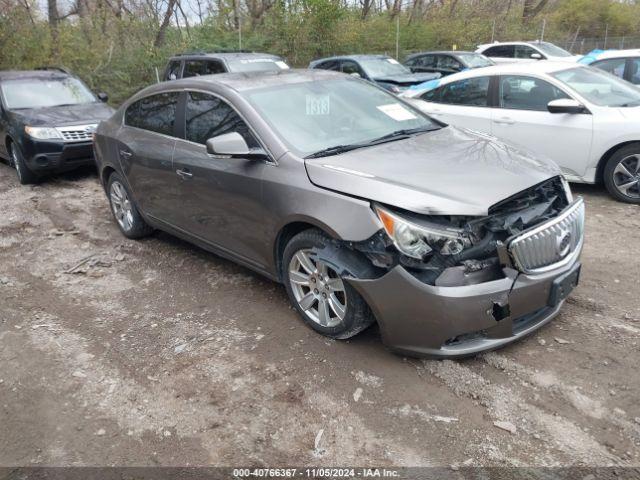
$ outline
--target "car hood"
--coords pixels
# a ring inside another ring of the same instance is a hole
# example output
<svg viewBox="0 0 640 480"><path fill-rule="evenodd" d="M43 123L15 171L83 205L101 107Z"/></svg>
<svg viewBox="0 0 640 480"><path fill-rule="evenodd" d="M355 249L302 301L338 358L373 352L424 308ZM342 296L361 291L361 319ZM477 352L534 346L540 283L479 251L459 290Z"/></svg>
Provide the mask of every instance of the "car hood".
<svg viewBox="0 0 640 480"><path fill-rule="evenodd" d="M521 191L559 174L560 170L552 161L539 159L497 140L493 137L449 126L439 130L392 142L356 150L339 155L305 160L307 171L311 182L320 187L386 204L417 213L451 215L486 215L491 206Z"/></svg>
<svg viewBox="0 0 640 480"><path fill-rule="evenodd" d="M101 102L69 106L14 110L10 112L17 120L26 125L35 126L45 126L49 127L71 125L98 123L110 117L115 111L106 104Z"/></svg>
<svg viewBox="0 0 640 480"><path fill-rule="evenodd" d="M440 73L413 73L409 74L405 74L397 75L390 76L378 77L372 79L377 82L390 83L400 85L412 85L424 82L433 79L440 78Z"/></svg>

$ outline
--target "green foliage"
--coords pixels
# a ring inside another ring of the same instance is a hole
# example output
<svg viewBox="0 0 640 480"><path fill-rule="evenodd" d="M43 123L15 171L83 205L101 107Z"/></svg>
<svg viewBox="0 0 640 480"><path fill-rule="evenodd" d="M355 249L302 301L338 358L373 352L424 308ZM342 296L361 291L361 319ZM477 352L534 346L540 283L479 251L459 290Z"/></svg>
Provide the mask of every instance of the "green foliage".
<svg viewBox="0 0 640 480"><path fill-rule="evenodd" d="M40 16L33 19L21 4L0 13L0 69L22 69L48 65L62 65L73 70L95 90L108 92L114 105L156 80L156 68L161 75L168 57L178 52L235 49L240 46L240 33L231 27L232 9L224 7L217 16L208 16L202 24L184 28L170 27L166 33L166 41L162 48L153 48L159 25L149 17L125 15L118 19L110 10L96 10L89 18L60 21L56 49L49 26ZM638 31L640 4L610 0L566 0L550 3L550 7L529 23L522 22L522 2L509 2L510 8L495 0L462 1L455 2L455 12L450 1L435 4L427 12L411 14L410 7L400 14L400 57L415 51L434 49L474 49L477 44L490 41L493 33L496 40L539 38L542 18L546 19L546 39L563 41L573 37L579 26L581 36L602 36L607 24L609 35L628 35ZM396 19L388 12L372 12L364 19L357 3L340 0L276 0L275 4L258 20L242 15L242 48L281 54L294 66L305 67L311 59L329 55L349 53L384 53L396 55Z"/></svg>

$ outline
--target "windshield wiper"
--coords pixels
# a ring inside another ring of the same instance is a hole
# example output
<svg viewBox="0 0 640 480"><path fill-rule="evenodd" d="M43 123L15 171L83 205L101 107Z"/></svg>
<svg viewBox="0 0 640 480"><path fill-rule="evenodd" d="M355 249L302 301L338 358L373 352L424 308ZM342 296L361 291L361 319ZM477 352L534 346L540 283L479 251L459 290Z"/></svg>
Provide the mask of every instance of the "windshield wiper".
<svg viewBox="0 0 640 480"><path fill-rule="evenodd" d="M350 144L333 146L313 153L305 157L307 159L336 155L357 149L372 146L397 140L405 139L416 134L438 129L440 127L417 127L419 128L407 129L401 129L365 142Z"/></svg>

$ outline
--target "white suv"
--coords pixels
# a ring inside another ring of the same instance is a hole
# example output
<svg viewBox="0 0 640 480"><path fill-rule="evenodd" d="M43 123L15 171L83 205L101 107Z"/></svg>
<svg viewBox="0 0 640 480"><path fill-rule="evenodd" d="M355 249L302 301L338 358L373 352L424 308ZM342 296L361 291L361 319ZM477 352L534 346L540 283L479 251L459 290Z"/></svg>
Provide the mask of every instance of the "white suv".
<svg viewBox="0 0 640 480"><path fill-rule="evenodd" d="M627 82L595 68L558 62L537 62L524 64L505 64L467 71L419 85L401 95L409 99L421 110L447 123L487 133L552 159L560 166L566 178L575 182L594 183L603 180L610 194L621 201L640 204L640 90Z"/></svg>
<svg viewBox="0 0 640 480"><path fill-rule="evenodd" d="M582 57L573 55L567 51L549 42L536 41L532 42L496 42L489 44L479 45L476 51L490 58L497 63L529 62L533 60L546 60L570 62L575 62Z"/></svg>

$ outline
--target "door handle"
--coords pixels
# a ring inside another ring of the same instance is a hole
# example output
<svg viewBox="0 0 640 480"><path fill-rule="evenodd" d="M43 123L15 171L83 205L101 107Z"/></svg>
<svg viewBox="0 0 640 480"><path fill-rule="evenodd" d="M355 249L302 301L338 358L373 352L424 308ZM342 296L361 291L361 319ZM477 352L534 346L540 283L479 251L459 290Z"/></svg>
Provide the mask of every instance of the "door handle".
<svg viewBox="0 0 640 480"><path fill-rule="evenodd" d="M132 155L132 153L128 151L124 150L120 150L120 155L125 158L130 158Z"/></svg>
<svg viewBox="0 0 640 480"><path fill-rule="evenodd" d="M187 179L193 177L193 174L187 169L177 169L176 172L177 175L183 179Z"/></svg>
<svg viewBox="0 0 640 480"><path fill-rule="evenodd" d="M502 117L498 119L493 119L494 123L501 124L510 125L515 124L515 120L509 117Z"/></svg>

